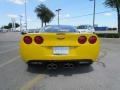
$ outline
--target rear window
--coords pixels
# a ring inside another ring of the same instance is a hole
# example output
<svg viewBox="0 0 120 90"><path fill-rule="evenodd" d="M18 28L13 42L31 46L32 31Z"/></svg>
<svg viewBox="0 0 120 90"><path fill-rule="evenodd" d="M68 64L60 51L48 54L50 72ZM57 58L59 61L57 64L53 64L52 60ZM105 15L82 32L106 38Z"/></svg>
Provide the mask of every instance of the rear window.
<svg viewBox="0 0 120 90"><path fill-rule="evenodd" d="M53 33L56 32L54 33L59 32L77 32L75 28L71 26L61 26L55 25L57 26L47 26L42 29L42 32L48 32Z"/></svg>

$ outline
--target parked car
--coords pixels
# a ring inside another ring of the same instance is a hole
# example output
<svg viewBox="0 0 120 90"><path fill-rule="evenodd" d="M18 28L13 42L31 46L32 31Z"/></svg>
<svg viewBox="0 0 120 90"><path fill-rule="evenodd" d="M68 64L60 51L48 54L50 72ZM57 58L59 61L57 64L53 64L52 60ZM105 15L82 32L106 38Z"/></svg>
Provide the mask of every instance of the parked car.
<svg viewBox="0 0 120 90"><path fill-rule="evenodd" d="M0 29L0 32L3 32L3 29Z"/></svg>
<svg viewBox="0 0 120 90"><path fill-rule="evenodd" d="M28 33L39 33L41 31L38 29L30 29L29 28Z"/></svg>
<svg viewBox="0 0 120 90"><path fill-rule="evenodd" d="M72 67L73 65L73 63L83 63L89 65L98 60L98 58L97 60L100 50L100 43L99 39L97 35L92 33L78 33L77 29L71 26L61 25L60 26L56 25L51 25L53 26L47 26L42 29L40 33L28 33L21 37L20 44L20 53L23 61L29 65L27 66L31 66L34 64L38 63L42 64L47 63L47 67L50 68L56 68L57 66L56 62L62 62L65 67L69 66Z"/></svg>
<svg viewBox="0 0 120 90"><path fill-rule="evenodd" d="M22 35L27 34L27 31L23 29L21 32Z"/></svg>
<svg viewBox="0 0 120 90"><path fill-rule="evenodd" d="M81 25L77 27L77 28L80 33L94 33L95 31L94 27L90 25Z"/></svg>
<svg viewBox="0 0 120 90"><path fill-rule="evenodd" d="M8 29L0 29L0 33L1 32L5 33L8 32Z"/></svg>

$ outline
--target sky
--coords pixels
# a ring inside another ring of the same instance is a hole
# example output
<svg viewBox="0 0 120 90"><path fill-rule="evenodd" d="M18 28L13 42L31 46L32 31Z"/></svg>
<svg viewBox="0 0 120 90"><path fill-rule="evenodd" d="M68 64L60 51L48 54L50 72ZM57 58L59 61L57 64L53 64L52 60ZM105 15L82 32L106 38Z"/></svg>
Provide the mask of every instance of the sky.
<svg viewBox="0 0 120 90"><path fill-rule="evenodd" d="M44 4L55 13L56 16L55 17L49 24L52 25L57 24L57 12L55 10L59 8L63 10L60 11L60 24L65 25L71 25L76 26L81 25L88 24L92 25L93 15L92 16L93 10L93 1L87 0L27 0L27 14L28 28L40 28L41 26L41 21L37 17L35 12L35 7L37 7L40 3ZM24 0L0 0L0 10L1 8L0 17L0 27L4 25L7 25L10 21L11 23L11 18L15 18L16 22L20 23L20 17L18 16L22 15L23 16L22 21L23 25L25 23L24 14ZM102 26L117 27L117 14L115 10L107 7L103 4L105 0L96 0L96 13L100 13L95 15L97 16L96 17L95 24L98 24L98 26ZM101 13L102 12L104 13ZM89 15L90 14L92 15Z"/></svg>

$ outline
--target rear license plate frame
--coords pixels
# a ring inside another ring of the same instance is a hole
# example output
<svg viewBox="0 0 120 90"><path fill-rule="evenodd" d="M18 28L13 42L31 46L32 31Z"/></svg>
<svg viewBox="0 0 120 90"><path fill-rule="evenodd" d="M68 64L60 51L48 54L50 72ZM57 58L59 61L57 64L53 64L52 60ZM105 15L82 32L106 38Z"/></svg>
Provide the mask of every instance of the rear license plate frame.
<svg viewBox="0 0 120 90"><path fill-rule="evenodd" d="M53 54L56 55L68 55L69 53L69 47L53 47Z"/></svg>

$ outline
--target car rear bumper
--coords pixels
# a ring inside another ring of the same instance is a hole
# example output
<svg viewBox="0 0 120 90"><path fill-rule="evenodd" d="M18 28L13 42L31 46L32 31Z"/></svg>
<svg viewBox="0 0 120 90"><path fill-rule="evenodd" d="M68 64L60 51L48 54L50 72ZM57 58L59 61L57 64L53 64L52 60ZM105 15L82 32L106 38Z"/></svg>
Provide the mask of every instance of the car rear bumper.
<svg viewBox="0 0 120 90"><path fill-rule="evenodd" d="M88 59L83 59L85 60L81 59L83 60L30 60L27 62L26 63L38 64L42 64L53 63L62 63L60 64L65 63L70 63L79 64L77 63L81 64L88 63L93 63L95 61Z"/></svg>
<svg viewBox="0 0 120 90"><path fill-rule="evenodd" d="M35 56L31 57L33 56L29 57L22 57L23 61L27 62L32 61L45 62L65 62L78 61L88 61L88 60L92 61L96 61L97 60L97 56L93 55L90 55L86 57L87 56L80 56L82 55L76 56L56 56L52 55L54 56Z"/></svg>
<svg viewBox="0 0 120 90"><path fill-rule="evenodd" d="M79 48L77 51L74 51L67 55L53 55L51 52L51 54L46 51L45 53L39 50L34 51L32 50L27 49L21 52L21 56L23 60L23 61L28 62L32 60L39 61L73 61L77 60L78 61L85 60L89 60L96 61L98 57L99 53L99 52L98 48L97 50L88 50L90 49L86 50L88 49L84 50L82 48L80 52Z"/></svg>

